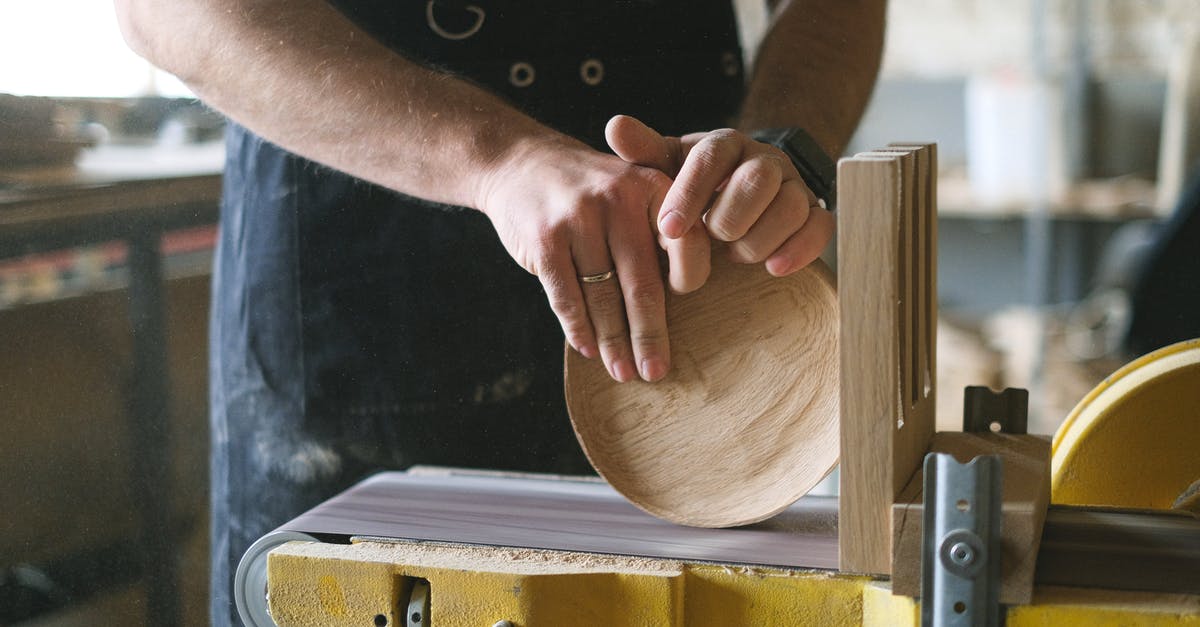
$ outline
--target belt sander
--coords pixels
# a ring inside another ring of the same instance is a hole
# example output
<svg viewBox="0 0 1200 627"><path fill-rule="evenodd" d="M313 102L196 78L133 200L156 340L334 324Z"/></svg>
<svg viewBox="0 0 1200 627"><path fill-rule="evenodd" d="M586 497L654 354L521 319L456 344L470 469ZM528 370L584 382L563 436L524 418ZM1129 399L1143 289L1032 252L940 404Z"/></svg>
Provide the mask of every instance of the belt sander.
<svg viewBox="0 0 1200 627"><path fill-rule="evenodd" d="M235 580L237 608L247 625L462 626L517 627L595 625L1200 625L1200 521L1190 513L1200 475L1196 413L1200 403L1200 342L1184 343L1142 358L1114 374L1081 402L1052 441L1025 433L1025 392L967 388L962 432L934 432L936 291L936 146L901 144L842 160L838 173L840 266L837 279L820 263L784 280L714 258L712 278L703 290L668 302L674 370L662 383L613 384L599 365L566 352L566 396L574 428L600 479L423 468L375 475L259 539L242 558ZM838 464L839 497L805 495Z"/></svg>

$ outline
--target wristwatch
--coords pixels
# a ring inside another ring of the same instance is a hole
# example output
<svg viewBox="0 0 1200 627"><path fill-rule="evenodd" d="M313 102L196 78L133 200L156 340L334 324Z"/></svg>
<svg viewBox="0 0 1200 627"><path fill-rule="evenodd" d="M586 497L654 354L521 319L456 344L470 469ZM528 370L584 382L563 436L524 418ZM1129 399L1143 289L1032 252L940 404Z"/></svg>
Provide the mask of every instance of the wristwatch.
<svg viewBox="0 0 1200 627"><path fill-rule="evenodd" d="M836 207L836 164L806 131L798 127L762 129L751 133L751 137L757 141L773 145L780 149L790 158L806 184L816 197L823 202L826 209L833 211Z"/></svg>

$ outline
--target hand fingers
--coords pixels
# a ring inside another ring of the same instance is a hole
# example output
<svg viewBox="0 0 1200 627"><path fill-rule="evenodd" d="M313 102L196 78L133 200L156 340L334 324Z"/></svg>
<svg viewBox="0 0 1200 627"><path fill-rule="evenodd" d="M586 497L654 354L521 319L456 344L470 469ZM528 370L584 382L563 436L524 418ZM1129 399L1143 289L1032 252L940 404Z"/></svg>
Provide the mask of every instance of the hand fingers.
<svg viewBox="0 0 1200 627"><path fill-rule="evenodd" d="M832 237L835 226L835 220L832 213L814 204L810 208L809 217L799 231L794 234L767 259L765 265L768 272L775 276L786 276L808 265L820 255Z"/></svg>
<svg viewBox="0 0 1200 627"><path fill-rule="evenodd" d="M665 296L650 214L656 213L671 180L660 171L648 168L633 168L636 183L619 196L591 198L578 208L571 233L570 255L589 322L601 357L610 375L617 381L626 382L639 377L651 382L663 378L669 369L670 357L666 325Z"/></svg>
<svg viewBox="0 0 1200 627"><path fill-rule="evenodd" d="M660 238L660 245L667 251L669 275L668 280L672 292L683 294L696 290L706 282L711 270L711 243L707 230L701 225L696 225L681 237L674 239Z"/></svg>
<svg viewBox="0 0 1200 627"><path fill-rule="evenodd" d="M730 257L737 263L756 263L764 261L803 227L810 215L810 200L804 185L797 180L786 182L778 188L778 192L745 235L731 242L729 248Z"/></svg>
<svg viewBox="0 0 1200 627"><path fill-rule="evenodd" d="M606 137L611 148L625 161L656 169L670 177L677 175L682 160L680 139L664 137L630 116L617 115L611 119L606 128ZM681 236L675 239L663 237L658 232L656 219L664 197L657 193L651 203L649 221L659 238L660 246L667 252L670 288L677 293L686 293L699 288L707 280L710 270L710 239L703 225L696 225ZM669 189L671 182L668 177L661 185L663 190Z"/></svg>
<svg viewBox="0 0 1200 627"><path fill-rule="evenodd" d="M705 219L708 230L717 239L728 242L739 240L758 222L763 213L778 195L785 180L783 157L772 152L764 151L745 159L730 176L728 184L719 192Z"/></svg>
<svg viewBox="0 0 1200 627"><path fill-rule="evenodd" d="M635 223L636 219L612 223L609 241L620 282L628 324L628 333L638 371L644 380L653 381L661 379L669 370L670 358L665 307L665 298L653 236L643 223Z"/></svg>
<svg viewBox="0 0 1200 627"><path fill-rule="evenodd" d="M710 132L698 141L687 153L674 184L665 199L658 218L659 231L670 240L681 237L697 222L707 209L714 193L728 178L742 158L745 138L735 131L727 129Z"/></svg>
<svg viewBox="0 0 1200 627"><path fill-rule="evenodd" d="M627 162L656 169L673 178L678 173L682 160L679 138L664 137L635 118L623 115L618 115L609 120L605 130L606 139L609 145L618 156Z"/></svg>
<svg viewBox="0 0 1200 627"><path fill-rule="evenodd" d="M696 290L706 282L711 270L711 244L709 234L702 223L696 225L682 236L674 239L665 238L657 229L653 216L658 215L664 197L671 185L671 180L663 175L658 175L657 188L651 198L648 213L649 223L661 249L667 253L668 282L672 291L679 294L687 293Z"/></svg>
<svg viewBox="0 0 1200 627"><path fill-rule="evenodd" d="M594 358L599 354L593 327L575 269L575 265L572 261L565 247L551 249L560 253L544 259L537 265L536 272L547 294L549 304L559 321L568 342L586 358Z"/></svg>
<svg viewBox="0 0 1200 627"><path fill-rule="evenodd" d="M629 336L629 327L626 323L625 305L620 285L624 279L619 270L615 269L606 244L601 237L584 240L576 240L572 247L574 266L579 274L575 279L579 284L599 349L600 356L611 376L617 381L628 382L637 376ZM594 277L590 282L583 277Z"/></svg>

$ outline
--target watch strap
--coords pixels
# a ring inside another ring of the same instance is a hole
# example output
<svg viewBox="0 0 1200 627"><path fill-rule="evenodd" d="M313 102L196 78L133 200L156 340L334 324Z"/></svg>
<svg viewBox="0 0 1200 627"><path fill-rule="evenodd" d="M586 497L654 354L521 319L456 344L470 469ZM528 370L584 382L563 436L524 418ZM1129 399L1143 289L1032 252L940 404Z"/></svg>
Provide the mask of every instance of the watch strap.
<svg viewBox="0 0 1200 627"><path fill-rule="evenodd" d="M806 131L798 127L762 129L752 132L751 137L757 141L774 145L785 153L794 164L803 180L816 197L824 202L825 208L833 211L836 207L836 164Z"/></svg>

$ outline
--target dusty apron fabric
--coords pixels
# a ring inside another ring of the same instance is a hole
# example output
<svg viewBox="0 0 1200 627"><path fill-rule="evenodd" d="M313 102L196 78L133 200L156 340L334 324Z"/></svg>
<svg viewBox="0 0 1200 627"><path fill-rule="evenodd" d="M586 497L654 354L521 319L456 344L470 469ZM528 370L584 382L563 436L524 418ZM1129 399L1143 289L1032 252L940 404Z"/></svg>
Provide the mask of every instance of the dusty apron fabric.
<svg viewBox="0 0 1200 627"><path fill-rule="evenodd" d="M214 279L210 348L212 424L212 618L215 625L238 623L231 595L233 569L250 542L373 471L427 464L576 473L589 470L569 427L562 397L562 334L537 280L510 260L485 216L470 210L435 205L364 183L286 152L233 124L228 131L224 199ZM602 147L604 122L615 113L631 114L670 134L726 125L740 99L743 77L732 9L727 1L599 1L545 2L526 0L454 2L344 0L333 3L370 33L405 56L456 73L489 89L546 123Z"/></svg>

